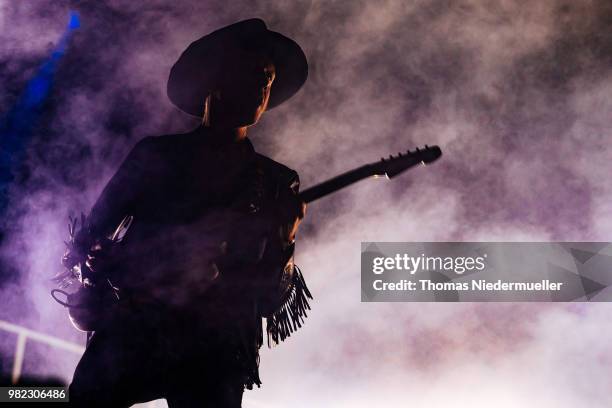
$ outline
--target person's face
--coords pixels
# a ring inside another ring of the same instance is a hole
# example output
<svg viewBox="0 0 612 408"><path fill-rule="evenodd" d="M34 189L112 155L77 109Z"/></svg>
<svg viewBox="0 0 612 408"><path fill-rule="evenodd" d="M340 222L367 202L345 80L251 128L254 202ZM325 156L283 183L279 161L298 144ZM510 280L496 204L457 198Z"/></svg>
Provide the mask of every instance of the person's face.
<svg viewBox="0 0 612 408"><path fill-rule="evenodd" d="M210 121L213 126L227 128L234 128L256 124L267 107L272 84L275 78L275 68L272 62L267 58L259 56L257 57L247 52L241 51L233 54L228 64L228 69L221 73L218 89L213 90L210 110Z"/></svg>

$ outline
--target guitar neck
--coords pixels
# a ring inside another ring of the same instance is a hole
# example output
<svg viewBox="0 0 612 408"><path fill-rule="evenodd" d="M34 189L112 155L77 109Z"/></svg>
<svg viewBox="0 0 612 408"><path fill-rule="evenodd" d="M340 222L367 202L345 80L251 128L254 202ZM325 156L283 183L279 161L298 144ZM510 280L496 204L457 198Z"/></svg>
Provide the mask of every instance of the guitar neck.
<svg viewBox="0 0 612 408"><path fill-rule="evenodd" d="M400 153L396 156L392 155L377 162L370 163L347 172L305 190L298 195L304 202L309 203L339 190L356 182L371 176L384 176L391 178L420 163L425 164L430 163L438 159L442 153L438 146L430 146L425 145L425 149L421 150L417 149L413 152Z"/></svg>
<svg viewBox="0 0 612 408"><path fill-rule="evenodd" d="M299 195L304 202L309 203L339 190L345 187L363 179L372 176L371 165L369 164L347 172L316 185L301 192Z"/></svg>

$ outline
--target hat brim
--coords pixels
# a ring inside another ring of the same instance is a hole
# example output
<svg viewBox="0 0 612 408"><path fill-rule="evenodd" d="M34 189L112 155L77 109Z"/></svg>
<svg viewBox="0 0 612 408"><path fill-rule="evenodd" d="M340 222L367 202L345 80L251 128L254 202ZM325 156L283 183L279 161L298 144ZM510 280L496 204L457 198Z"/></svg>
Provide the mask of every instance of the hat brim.
<svg viewBox="0 0 612 408"><path fill-rule="evenodd" d="M308 75L308 64L305 54L296 42L280 33L268 30L262 20L252 19L239 22L223 28L205 36L194 42L183 52L171 70L167 86L167 94L172 103L183 111L191 115L202 117L204 109L204 101L210 90L215 88L215 73L223 69L222 64L223 59L218 57L220 52L231 52L231 48L227 49L223 46L228 40L235 45L237 31L240 36L250 37L249 47L260 47L262 52L269 56L275 66L275 78L271 88L268 109L278 106L293 96L304 84Z"/></svg>

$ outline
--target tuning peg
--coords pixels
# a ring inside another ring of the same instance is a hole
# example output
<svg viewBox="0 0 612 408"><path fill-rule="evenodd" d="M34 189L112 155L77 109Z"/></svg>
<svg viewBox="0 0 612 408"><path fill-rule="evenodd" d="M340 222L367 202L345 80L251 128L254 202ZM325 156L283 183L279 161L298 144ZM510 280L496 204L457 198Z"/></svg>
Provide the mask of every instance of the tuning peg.
<svg viewBox="0 0 612 408"><path fill-rule="evenodd" d="M381 161L383 161L384 163L385 159L384 157L383 157L381 157Z"/></svg>
<svg viewBox="0 0 612 408"><path fill-rule="evenodd" d="M402 157L402 153L400 152L398 152L398 157Z"/></svg>
<svg viewBox="0 0 612 408"><path fill-rule="evenodd" d="M421 152L420 151L418 147L417 147L415 151L417 153Z"/></svg>
<svg viewBox="0 0 612 408"><path fill-rule="evenodd" d="M427 145L425 145L425 149L429 149L429 146Z"/></svg>
<svg viewBox="0 0 612 408"><path fill-rule="evenodd" d="M390 154L389 159L393 159L393 156L391 155Z"/></svg>

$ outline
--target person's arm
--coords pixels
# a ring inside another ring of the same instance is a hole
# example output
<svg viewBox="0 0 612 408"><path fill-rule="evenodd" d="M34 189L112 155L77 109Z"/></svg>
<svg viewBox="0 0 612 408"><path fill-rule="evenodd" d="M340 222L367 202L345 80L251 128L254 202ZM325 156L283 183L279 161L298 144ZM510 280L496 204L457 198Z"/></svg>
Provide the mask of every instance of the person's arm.
<svg viewBox="0 0 612 408"><path fill-rule="evenodd" d="M93 206L88 217L89 228L94 235L106 236L112 233L126 215L131 214L143 191L147 182L152 176L152 166L156 166L152 156L151 138L147 137L138 142L131 150L114 175L107 184L96 202Z"/></svg>
<svg viewBox="0 0 612 408"><path fill-rule="evenodd" d="M134 146L110 181L106 185L74 239L74 243L64 256L62 262L69 269L78 262L82 263L82 279L91 278L92 272L96 269L102 269L102 261L110 243L110 236L126 216L133 215L133 211L145 188L145 183L152 177L151 170L152 161L150 145L151 138L144 138Z"/></svg>

